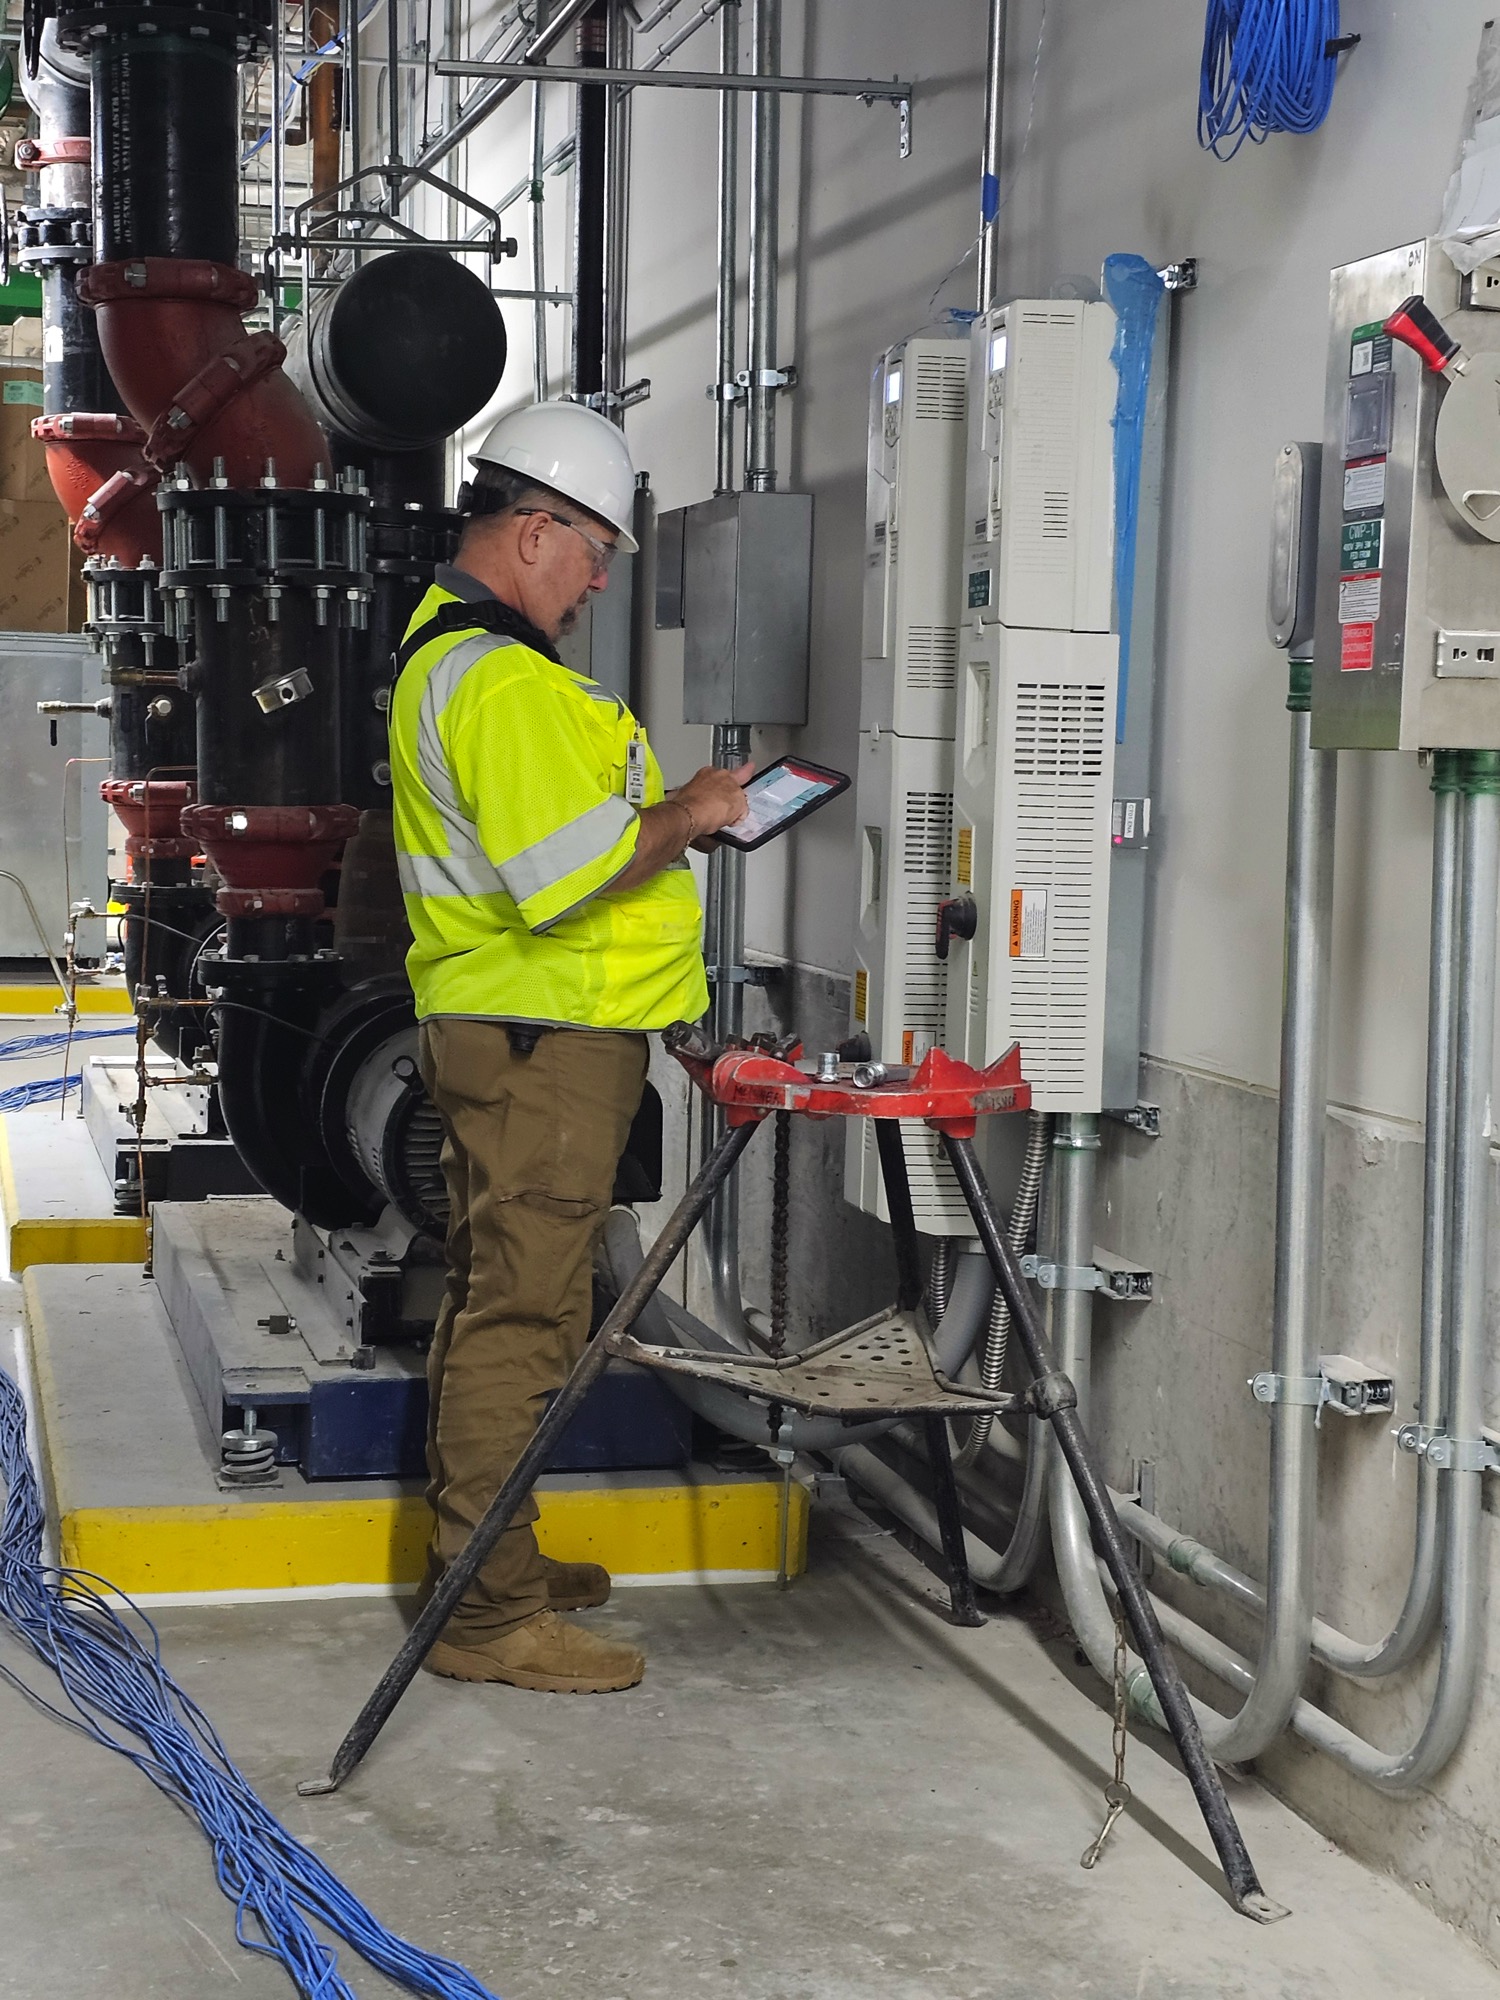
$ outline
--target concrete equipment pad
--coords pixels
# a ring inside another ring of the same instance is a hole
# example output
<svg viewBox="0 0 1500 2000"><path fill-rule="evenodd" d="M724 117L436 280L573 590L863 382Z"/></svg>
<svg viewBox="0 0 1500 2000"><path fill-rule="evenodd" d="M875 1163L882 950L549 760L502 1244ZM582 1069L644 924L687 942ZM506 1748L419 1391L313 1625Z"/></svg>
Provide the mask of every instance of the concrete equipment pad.
<svg viewBox="0 0 1500 2000"><path fill-rule="evenodd" d="M12 1273L18 1274L33 1264L140 1264L145 1256L146 1226L142 1218L116 1216L113 1184L103 1168L86 1124L70 1110L65 1117L55 1106L0 1117L0 1191Z"/></svg>
<svg viewBox="0 0 1500 2000"><path fill-rule="evenodd" d="M25 1317L36 1380L49 1511L63 1562L107 1577L123 1591L148 1600L300 1593L384 1593L412 1587L420 1576L431 1518L416 1483L308 1481L283 1467L277 1489L226 1493L215 1485L218 1449L155 1285L124 1267L57 1266L29 1268L24 1281ZM560 1560L600 1560L622 1581L763 1581L777 1574L780 1482L691 1466L683 1473L550 1474L538 1488L543 1546ZM805 1558L808 1504L802 1487L792 1488L791 1555L794 1570Z"/></svg>

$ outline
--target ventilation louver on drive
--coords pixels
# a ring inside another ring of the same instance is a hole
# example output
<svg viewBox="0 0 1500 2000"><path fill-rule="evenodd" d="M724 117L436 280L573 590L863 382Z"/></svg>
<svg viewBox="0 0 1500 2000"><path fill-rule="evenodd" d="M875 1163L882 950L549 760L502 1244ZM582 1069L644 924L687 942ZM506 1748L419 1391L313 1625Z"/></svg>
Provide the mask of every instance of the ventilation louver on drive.
<svg viewBox="0 0 1500 2000"><path fill-rule="evenodd" d="M913 625L908 631L906 650L906 675L908 687L918 691L939 691L952 689L955 684L957 645L957 627Z"/></svg>
<svg viewBox="0 0 1500 2000"><path fill-rule="evenodd" d="M914 412L916 419L963 423L966 417L968 356L966 345L954 342L954 352L941 355L925 353L918 356L915 373Z"/></svg>
<svg viewBox="0 0 1500 2000"><path fill-rule="evenodd" d="M1083 1090L1087 1082L1091 969L1097 946L1095 927L1102 919L1097 866L1099 810L1098 787L1105 760L1106 689L1103 684L1021 684L1016 687L1012 766L1014 782L1014 882L1048 891L1046 958L1012 963L1008 1030L1023 1046L1028 1082L1047 1092Z"/></svg>

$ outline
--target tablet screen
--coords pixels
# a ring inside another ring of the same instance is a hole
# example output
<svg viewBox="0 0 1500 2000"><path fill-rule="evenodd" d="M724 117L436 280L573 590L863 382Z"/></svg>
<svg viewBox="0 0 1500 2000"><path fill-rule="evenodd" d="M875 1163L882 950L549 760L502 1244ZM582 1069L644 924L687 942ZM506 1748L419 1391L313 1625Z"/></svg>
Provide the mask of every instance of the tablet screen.
<svg viewBox="0 0 1500 2000"><path fill-rule="evenodd" d="M746 817L724 833L735 844L748 844L764 839L797 816L843 788L838 776L788 759L778 762L753 778L745 788L748 810Z"/></svg>

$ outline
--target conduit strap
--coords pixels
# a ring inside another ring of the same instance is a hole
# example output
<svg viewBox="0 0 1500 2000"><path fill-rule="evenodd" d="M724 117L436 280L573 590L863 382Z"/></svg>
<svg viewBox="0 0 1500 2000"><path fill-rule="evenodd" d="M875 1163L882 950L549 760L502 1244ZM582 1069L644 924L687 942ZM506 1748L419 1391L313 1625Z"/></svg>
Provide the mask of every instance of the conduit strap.
<svg viewBox="0 0 1500 2000"><path fill-rule="evenodd" d="M213 303L244 313L258 303L259 290L253 276L233 266L213 261L149 257L128 262L91 264L79 277L76 294L90 307L137 300L174 300Z"/></svg>
<svg viewBox="0 0 1500 2000"><path fill-rule="evenodd" d="M170 405L155 419L144 447L144 456L154 465L163 469L179 460L202 429L223 412L234 399L283 364L287 352L281 341L268 332L251 333L213 357L176 393Z"/></svg>

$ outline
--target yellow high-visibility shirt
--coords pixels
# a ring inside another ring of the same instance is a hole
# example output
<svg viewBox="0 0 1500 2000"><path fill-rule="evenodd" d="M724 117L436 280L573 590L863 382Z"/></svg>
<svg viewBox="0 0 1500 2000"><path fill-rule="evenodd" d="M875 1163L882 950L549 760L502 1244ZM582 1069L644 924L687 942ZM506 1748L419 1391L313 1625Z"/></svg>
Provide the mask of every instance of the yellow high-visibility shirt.
<svg viewBox="0 0 1500 2000"><path fill-rule="evenodd" d="M699 1017L709 1004L701 948L702 914L696 885L685 858L625 891L608 888L635 854L640 821L625 795L630 744L638 739L645 765L643 806L661 802L664 780L639 724L617 696L518 641L479 630L440 633L414 652L396 680L389 716L397 861L414 943L406 959L419 1017L454 1015L607 1030L648 1030ZM414 634L459 594L435 584L415 612L407 633Z"/></svg>

